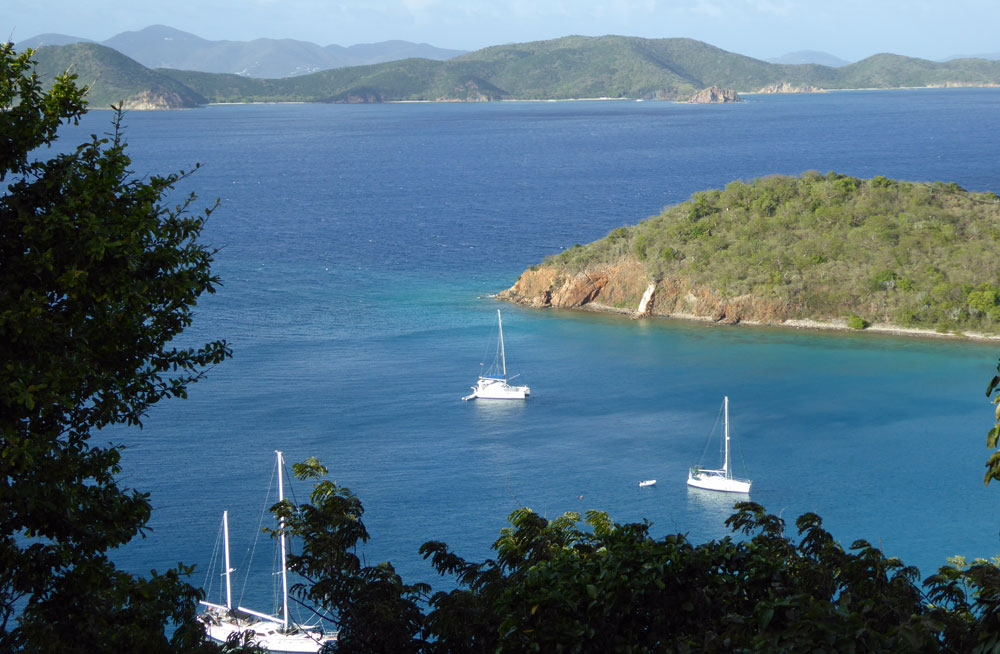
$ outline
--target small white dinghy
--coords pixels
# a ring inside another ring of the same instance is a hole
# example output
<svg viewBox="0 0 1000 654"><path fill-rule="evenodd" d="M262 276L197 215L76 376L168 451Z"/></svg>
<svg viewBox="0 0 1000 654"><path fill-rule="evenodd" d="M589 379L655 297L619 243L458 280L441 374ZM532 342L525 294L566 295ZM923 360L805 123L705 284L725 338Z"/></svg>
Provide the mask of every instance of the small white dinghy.
<svg viewBox="0 0 1000 654"><path fill-rule="evenodd" d="M655 485L657 480L655 479L650 479L646 480L643 480L638 482L638 486L641 487L648 487L653 486Z"/></svg>
<svg viewBox="0 0 1000 654"><path fill-rule="evenodd" d="M515 386L508 383L506 360L501 316L499 308L497 312L498 318L499 336L493 363L487 371L479 376L476 386L471 387L472 394L462 397L466 401L476 398L485 399L499 399L506 400L517 399L524 400L530 395L530 388L525 385Z"/></svg>
<svg viewBox="0 0 1000 654"><path fill-rule="evenodd" d="M752 480L733 477L730 456L730 441L729 426L728 395L723 402L724 419L722 469L705 469L699 465L690 468L687 482L689 486L708 490L749 494Z"/></svg>

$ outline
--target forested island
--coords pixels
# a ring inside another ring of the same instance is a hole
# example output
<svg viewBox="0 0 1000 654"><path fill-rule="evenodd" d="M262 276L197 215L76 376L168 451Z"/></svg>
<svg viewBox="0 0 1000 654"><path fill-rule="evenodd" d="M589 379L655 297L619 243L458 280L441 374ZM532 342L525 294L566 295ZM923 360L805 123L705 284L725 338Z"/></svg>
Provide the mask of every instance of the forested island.
<svg viewBox="0 0 1000 654"><path fill-rule="evenodd" d="M574 245L526 271L500 298L539 307L584 307L641 314L696 318L731 324L742 322L779 325L928 330L937 333L994 336L1000 332L1000 198L995 193L971 193L952 183L918 183L885 178L861 179L840 174L809 171L797 177L775 175L747 182L735 180L722 189L704 191L638 224L612 230L606 237L586 245Z"/></svg>
<svg viewBox="0 0 1000 654"><path fill-rule="evenodd" d="M92 108L123 104L129 108L181 108L213 103L280 102L343 103L373 103L403 101L458 101L465 102L599 98L689 100L699 92L713 86L741 93L768 92L796 92L839 89L965 86L995 86L1000 84L1000 62L973 58L939 62L882 53L843 67L774 64L731 52L688 38L650 39L610 35L599 37L570 36L551 40L494 46L443 61L419 58L335 69L277 79L263 79L231 74L148 68L105 45L81 43L37 49L38 70L47 81L68 70L78 75L80 82L89 86L88 99Z"/></svg>

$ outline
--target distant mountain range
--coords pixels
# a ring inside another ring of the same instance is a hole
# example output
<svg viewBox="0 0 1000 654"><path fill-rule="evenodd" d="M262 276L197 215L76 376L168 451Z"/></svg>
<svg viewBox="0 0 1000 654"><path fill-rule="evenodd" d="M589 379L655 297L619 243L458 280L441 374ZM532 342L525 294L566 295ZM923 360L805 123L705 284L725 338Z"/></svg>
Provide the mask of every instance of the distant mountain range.
<svg viewBox="0 0 1000 654"><path fill-rule="evenodd" d="M836 56L822 51L804 50L785 54L781 56L766 59L769 63L786 64L816 64L833 67L842 67L852 63ZM938 61L943 63L960 59L975 59L1000 60L1000 52L996 53L987 53L971 55L957 55L947 57Z"/></svg>
<svg viewBox="0 0 1000 654"><path fill-rule="evenodd" d="M359 44L346 47L338 45L319 46L313 43L288 39L258 39L251 41L212 41L166 26L156 25L137 31L124 32L98 44L112 48L149 68L168 68L217 73L230 73L257 78L280 78L307 74L334 68L374 64L417 57L434 60L444 60L463 54L467 51L442 49L427 44L396 40L370 44ZM96 43L90 40L61 34L43 34L15 43L18 49L68 45L78 43Z"/></svg>
<svg viewBox="0 0 1000 654"><path fill-rule="evenodd" d="M45 80L69 69L92 88L89 95L92 108L124 102L130 108L171 108L223 102L342 102L539 100L586 98L620 98L686 100L702 89L716 86L745 93L942 86L1000 86L1000 62L967 58L943 63L882 53L839 68L814 64L775 64L740 55L691 39L649 39L615 36L593 37L572 36L558 39L490 47L442 61L419 58L332 69L277 79L163 68L151 69L109 47L90 42L40 47L35 53L39 72Z"/></svg>
<svg viewBox="0 0 1000 654"><path fill-rule="evenodd" d="M991 60L1000 60L1000 51L995 53L989 53L973 55L957 55L949 57L942 61L952 61L958 59L962 59L977 58Z"/></svg>
<svg viewBox="0 0 1000 654"><path fill-rule="evenodd" d="M842 67L850 64L851 62L841 59L831 54L825 52L808 50L804 50L783 55L779 57L769 58L765 60L771 63L792 65L815 64L833 67Z"/></svg>

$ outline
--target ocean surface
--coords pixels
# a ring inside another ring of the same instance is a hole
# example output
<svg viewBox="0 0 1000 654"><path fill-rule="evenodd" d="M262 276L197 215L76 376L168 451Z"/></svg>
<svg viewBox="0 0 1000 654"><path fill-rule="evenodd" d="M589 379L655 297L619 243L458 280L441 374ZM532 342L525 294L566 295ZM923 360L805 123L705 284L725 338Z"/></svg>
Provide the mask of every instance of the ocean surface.
<svg viewBox="0 0 1000 654"><path fill-rule="evenodd" d="M363 500L371 540L363 550L369 563L390 559L404 579L446 587L416 551L423 542L441 539L472 560L485 558L511 510L525 505L552 519L567 511L604 510L620 523L650 519L654 536L683 531L696 543L723 537L734 497L687 488L686 469L701 459L725 394L730 398L733 431L753 482L751 498L788 521L812 510L845 546L864 538L929 575L949 557L1000 555L1000 487L984 487L985 441L993 413L984 391L1000 356L997 343L712 325L501 305L487 296L512 285L523 269L564 248L597 239L619 225L635 223L698 191L771 174L799 174L806 170L956 183L968 189L1000 191L1000 88L751 96L742 104L709 106L611 101L549 103L217 106L182 112L137 112L126 115L127 139L137 176L201 167L178 187L207 206L220 199L203 239L219 248L214 267L224 286L199 304L187 344L225 337L235 354L192 388L189 399L164 402L152 409L142 430L109 429L94 438L124 444L123 484L152 494L152 533L115 554L121 566L135 573L195 562L203 583L223 509L229 509L234 563L242 576L278 449L290 463L315 456ZM503 311L508 363L533 390L528 402L464 402L494 331L497 307ZM110 113L93 111L79 128L62 131L62 148L110 129ZM251 582L241 603L259 609L267 593ZM298 483L295 497L305 499L309 487Z"/></svg>

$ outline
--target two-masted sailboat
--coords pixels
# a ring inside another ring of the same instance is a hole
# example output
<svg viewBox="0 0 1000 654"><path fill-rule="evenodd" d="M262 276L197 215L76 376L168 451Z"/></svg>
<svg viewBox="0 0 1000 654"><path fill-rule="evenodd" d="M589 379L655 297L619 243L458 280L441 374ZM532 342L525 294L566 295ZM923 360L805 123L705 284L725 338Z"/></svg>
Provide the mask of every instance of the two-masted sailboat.
<svg viewBox="0 0 1000 654"><path fill-rule="evenodd" d="M223 515L225 605L203 601L199 603L207 608L200 617L209 638L223 644L234 634L244 634L251 631L252 641L270 653L312 654L320 651L324 644L336 640L336 634L324 634L320 628L296 624L289 616L288 582L286 560L286 545L283 520L279 524L280 568L282 598L281 615L274 615L233 605L231 586L231 575L234 570L230 565L228 512L224 510ZM282 474L283 462L282 454L279 450L276 454L279 503L284 499Z"/></svg>

